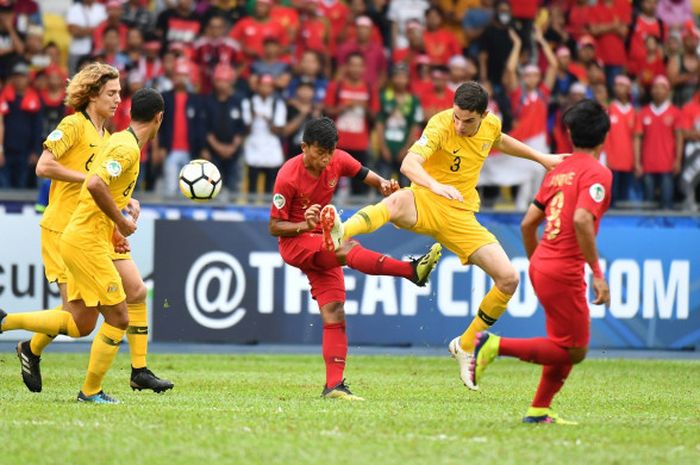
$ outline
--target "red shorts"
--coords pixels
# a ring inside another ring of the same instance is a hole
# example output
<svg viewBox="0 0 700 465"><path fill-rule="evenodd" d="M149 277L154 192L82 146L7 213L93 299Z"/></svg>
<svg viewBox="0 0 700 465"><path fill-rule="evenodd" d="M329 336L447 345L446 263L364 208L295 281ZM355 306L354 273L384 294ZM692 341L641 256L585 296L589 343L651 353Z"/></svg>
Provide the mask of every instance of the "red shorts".
<svg viewBox="0 0 700 465"><path fill-rule="evenodd" d="M562 347L573 348L587 347L590 339L590 317L585 284L582 280L580 284L557 281L530 265L529 272L530 279L537 296L544 309L546 317L546 329L548 337Z"/></svg>
<svg viewBox="0 0 700 465"><path fill-rule="evenodd" d="M318 305L322 307L332 302L345 302L346 296L342 268L337 259L335 253L326 251L323 247L322 234L309 233L292 238L285 238L280 241L280 254L285 262L302 270L307 276L310 284L312 297L317 301Z"/></svg>

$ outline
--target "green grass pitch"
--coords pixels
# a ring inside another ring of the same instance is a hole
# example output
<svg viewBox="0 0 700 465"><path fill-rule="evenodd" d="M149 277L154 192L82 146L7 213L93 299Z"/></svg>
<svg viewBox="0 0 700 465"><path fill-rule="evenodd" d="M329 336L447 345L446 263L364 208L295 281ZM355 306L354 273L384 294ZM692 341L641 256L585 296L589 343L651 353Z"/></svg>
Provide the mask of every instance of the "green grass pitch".
<svg viewBox="0 0 700 465"><path fill-rule="evenodd" d="M333 464L645 464L700 464L700 361L589 360L574 369L567 385L555 401L555 408L563 417L580 421L580 426L526 425L520 423L539 379L539 367L511 360L498 359L486 374L480 392L468 392L458 379L456 364L447 357L350 356L346 374L352 390L368 399L365 403L320 400L324 369L320 356L298 355L150 355L149 364L155 372L176 382L175 390L163 395L129 390L129 357L121 353L107 377L104 390L124 402L119 405L85 405L74 402L87 364L87 354L46 354L43 361L44 391L40 394L28 393L21 382L15 353L0 355L0 464L169 464Z"/></svg>

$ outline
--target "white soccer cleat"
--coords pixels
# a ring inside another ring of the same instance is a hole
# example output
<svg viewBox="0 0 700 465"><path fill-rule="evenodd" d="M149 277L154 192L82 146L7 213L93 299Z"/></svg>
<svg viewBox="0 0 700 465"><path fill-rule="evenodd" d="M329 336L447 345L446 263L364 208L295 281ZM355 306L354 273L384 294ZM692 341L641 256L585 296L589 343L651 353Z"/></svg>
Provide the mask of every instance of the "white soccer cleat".
<svg viewBox="0 0 700 465"><path fill-rule="evenodd" d="M478 386L473 383L473 377L471 373L473 354L465 351L462 348L460 344L460 336L456 336L449 344L448 349L451 355L458 363L460 371L460 377L466 387L472 390L478 390Z"/></svg>
<svg viewBox="0 0 700 465"><path fill-rule="evenodd" d="M343 224L337 211L333 205L330 204L323 207L320 214L320 220L323 233L323 238L324 248L328 251L334 251L340 248L343 241L344 231Z"/></svg>

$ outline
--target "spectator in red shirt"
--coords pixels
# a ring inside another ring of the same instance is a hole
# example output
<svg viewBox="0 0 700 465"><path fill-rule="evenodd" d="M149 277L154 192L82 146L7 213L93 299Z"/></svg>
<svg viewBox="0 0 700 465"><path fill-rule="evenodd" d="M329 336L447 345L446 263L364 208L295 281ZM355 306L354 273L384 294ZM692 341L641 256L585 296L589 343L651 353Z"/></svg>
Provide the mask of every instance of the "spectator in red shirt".
<svg viewBox="0 0 700 465"><path fill-rule="evenodd" d="M392 62L395 64L402 63L408 66L411 79L412 82L418 78L418 68L423 64L430 64L430 58L425 53L425 47L423 39L423 26L418 20L409 20L406 27L407 31L408 47L402 48L395 48L392 55ZM425 63L420 62L421 59L426 60Z"/></svg>
<svg viewBox="0 0 700 465"><path fill-rule="evenodd" d="M349 55L355 53L361 54L364 58L365 68L363 79L371 86L377 88L386 82L386 73L387 65L384 50L380 42L373 41L372 36L372 32L373 24L370 18L366 16L361 16L356 19L356 38L338 47L337 60L338 63L345 63Z"/></svg>
<svg viewBox="0 0 700 465"><path fill-rule="evenodd" d="M197 13L193 11L193 0L177 0L176 5L163 11L158 17L156 27L156 33L163 41L165 46L171 43L177 42L186 44L186 47L192 44L200 31L201 23L201 17ZM189 51L186 51L189 57Z"/></svg>
<svg viewBox="0 0 700 465"><path fill-rule="evenodd" d="M663 52L656 37L652 35L648 35L645 40L646 50L646 54L642 60L635 60L630 62L629 70L632 75L636 76L637 81L642 91L642 101L646 103L650 98L650 92L653 80L657 76L666 74L666 67L664 63L664 59Z"/></svg>
<svg viewBox="0 0 700 465"><path fill-rule="evenodd" d="M335 56L335 48L338 42L339 35L342 33L345 27L347 18L350 16L350 9L346 4L339 0L324 0L319 3L319 7L321 11L321 15L329 21L330 25L330 33L331 55Z"/></svg>
<svg viewBox="0 0 700 465"><path fill-rule="evenodd" d="M583 36L588 34L589 17L590 13L590 8L588 0L576 0L575 4L571 6L568 12L568 18L566 30L576 41L580 40Z"/></svg>
<svg viewBox="0 0 700 465"><path fill-rule="evenodd" d="M657 38L658 43L663 43L667 33L666 28L661 20L656 17L657 0L641 0L639 14L632 19L629 35L629 52L628 56L630 61L639 61L643 60L646 54L645 43L647 36L651 35Z"/></svg>
<svg viewBox="0 0 700 465"><path fill-rule="evenodd" d="M109 0L106 4L107 19L97 26L93 32L93 50L102 50L104 46L103 43L103 36L104 32L107 27L113 27L117 29L119 36L119 46L121 50L125 50L127 41L128 26L120 21L123 15L122 0Z"/></svg>
<svg viewBox="0 0 700 465"><path fill-rule="evenodd" d="M287 33L287 43L294 43L296 40L300 30L300 22L299 13L296 8L297 7L286 6L282 4L277 4L272 6L270 13L270 17L276 22L280 24Z"/></svg>
<svg viewBox="0 0 700 465"><path fill-rule="evenodd" d="M426 95L432 91L433 87L433 83L431 75L431 71L435 68L431 68L430 63L430 59L425 55L418 55L415 60L414 68L415 70L415 77L412 73L410 76L410 88L412 93L422 99L424 95ZM408 70L412 70L410 66Z"/></svg>
<svg viewBox="0 0 700 465"><path fill-rule="evenodd" d="M235 24L230 33L231 37L236 40L240 44L246 64L263 55L263 42L266 37L275 37L285 50L288 44L288 35L281 24L270 16L272 0L257 0L254 9L254 15L242 19Z"/></svg>
<svg viewBox="0 0 700 465"><path fill-rule="evenodd" d="M423 38L426 53L431 59L431 64L436 65L446 64L451 57L457 55L461 55L461 46L459 40L452 31L443 26L443 13L441 9L437 7L430 7L426 13L426 30L424 31Z"/></svg>
<svg viewBox="0 0 700 465"><path fill-rule="evenodd" d="M611 124L611 128L607 137L604 149L606 156L606 164L613 174L612 195L612 203L629 200L634 181L634 133L636 125L636 111L630 102L631 90L631 81L626 75L618 75L615 80L614 88L614 99L607 108Z"/></svg>
<svg viewBox="0 0 700 465"><path fill-rule="evenodd" d="M280 57L281 51L281 46L275 37L268 37L264 39L263 56L259 59L254 61L250 67L251 74L249 80L250 87L254 93L258 91L257 86L261 76L266 75L271 76L273 80L275 92L282 92L288 87L291 80L291 74L289 64Z"/></svg>
<svg viewBox="0 0 700 465"><path fill-rule="evenodd" d="M631 19L631 9L628 0L598 0L597 4L591 7L588 17L589 21L589 30L596 39L597 44L598 56L604 65L608 85L612 87L615 77L622 72L626 64L625 43Z"/></svg>
<svg viewBox="0 0 700 465"><path fill-rule="evenodd" d="M462 83L477 79L478 70L473 60L466 58L460 54L452 56L447 63L449 72L449 78L448 87L454 92Z"/></svg>
<svg viewBox="0 0 700 465"><path fill-rule="evenodd" d="M199 66L201 77L201 92L205 94L209 93L212 89L213 74L216 67L220 63L228 64L233 67L238 67L241 63L239 46L235 41L226 35L226 19L222 16L216 15L210 17L208 22L205 27L204 35L195 42L194 46L193 61Z"/></svg>
<svg viewBox="0 0 700 465"><path fill-rule="evenodd" d="M306 51L311 51L319 53L323 56L323 66L330 66L330 54L332 46L331 40L332 36L328 19L320 14L319 0L302 0L299 7L300 23L300 31L296 39L295 56L298 63Z"/></svg>
<svg viewBox="0 0 700 465"><path fill-rule="evenodd" d="M432 84L432 90L418 94L423 110L424 121L428 121L433 116L453 104L454 92L448 87L448 70L446 66L435 66L431 72Z"/></svg>
<svg viewBox="0 0 700 465"><path fill-rule="evenodd" d="M643 177L645 200L654 202L660 199L661 207L665 209L671 209L673 205L674 189L674 175L680 174L683 151L683 137L681 115L679 109L670 102L670 83L665 76L660 75L654 78L651 90L652 102L641 110L636 121L634 150L635 160L635 176ZM657 187L660 192L658 197L656 193Z"/></svg>
<svg viewBox="0 0 700 465"><path fill-rule="evenodd" d="M364 165L368 162L368 151L370 143L370 133L371 129L370 120L379 110L379 100L376 88L372 88L363 78L365 71L365 64L363 55L359 53L350 53L343 68L343 74L341 78L329 84L324 104L326 113L335 119L339 137L338 148L346 151ZM361 181L353 179L352 184L352 193L356 195L366 193L367 189Z"/></svg>
<svg viewBox="0 0 700 465"><path fill-rule="evenodd" d="M541 0L520 0L511 2L512 8L512 14L513 18L512 25L525 45L524 48L530 50L532 45L531 41L533 29L533 25L537 12Z"/></svg>

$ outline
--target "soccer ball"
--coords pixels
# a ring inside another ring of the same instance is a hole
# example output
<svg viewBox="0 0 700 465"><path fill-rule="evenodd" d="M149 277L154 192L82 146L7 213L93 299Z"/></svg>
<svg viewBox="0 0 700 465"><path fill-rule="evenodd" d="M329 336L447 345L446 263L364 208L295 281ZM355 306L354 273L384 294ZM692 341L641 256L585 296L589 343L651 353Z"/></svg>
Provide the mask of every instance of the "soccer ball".
<svg viewBox="0 0 700 465"><path fill-rule="evenodd" d="M181 170L179 174L179 187L184 196L195 201L207 201L213 199L220 192L222 185L222 181L220 172L214 164L206 160L200 159L195 159L186 164Z"/></svg>

